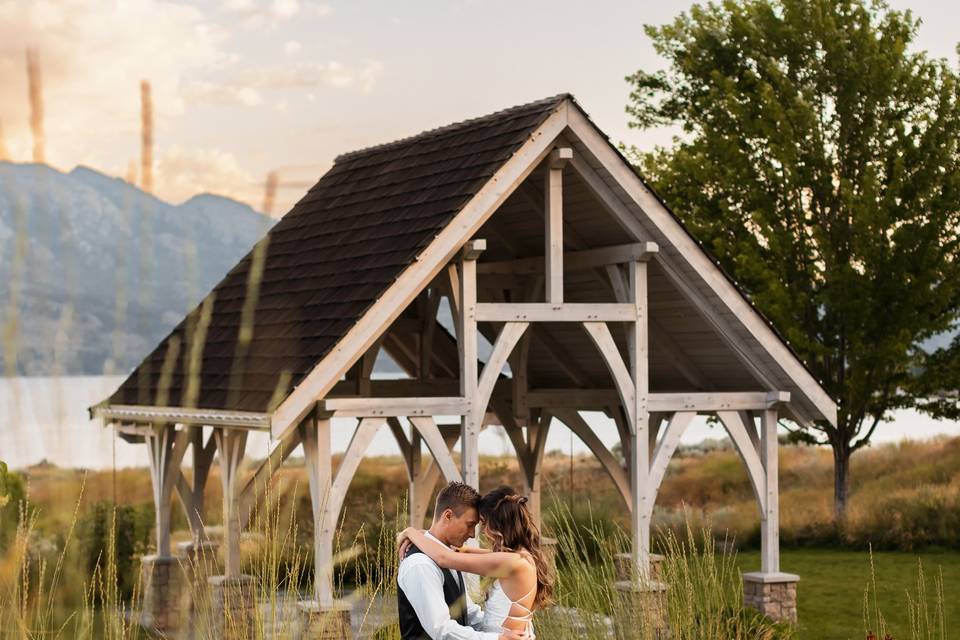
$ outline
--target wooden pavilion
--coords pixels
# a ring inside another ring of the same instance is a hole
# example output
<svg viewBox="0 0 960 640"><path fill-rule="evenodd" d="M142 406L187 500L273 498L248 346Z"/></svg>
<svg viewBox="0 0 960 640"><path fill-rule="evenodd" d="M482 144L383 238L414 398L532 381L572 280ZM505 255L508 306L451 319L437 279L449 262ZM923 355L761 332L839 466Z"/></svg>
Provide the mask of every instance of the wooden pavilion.
<svg viewBox="0 0 960 640"><path fill-rule="evenodd" d="M337 610L332 581L334 530L347 488L369 443L385 426L395 438L408 466L411 522L422 524L432 492L442 476L479 486L478 436L487 423L504 426L516 450L533 506L539 511L540 469L547 434L554 420L567 425L596 455L622 497L632 525L632 557L638 579L649 572L650 520L659 485L684 430L697 414L713 414L723 423L744 462L762 518L762 567L747 579L756 585L756 607L779 618L794 615L786 601L781 609L767 607L771 589L792 589L797 577L779 572L777 420L836 422L836 404L767 320L612 145L570 95L561 95L340 156L331 169L140 365L113 395L91 410L125 437L149 446L157 514L157 557L171 557L169 515L175 492L186 510L196 540L203 540L203 487L214 455L218 456L224 492L225 580L240 580L239 537L274 470L299 445L307 462L315 525L315 611ZM625 466L603 445L579 412L602 410L616 422L626 460ZM240 476L248 432L269 431L276 447L252 476ZM356 418L356 430L338 469L331 467L331 418ZM374 360L383 349L409 374L404 380L371 379ZM454 314L455 332L445 329L436 316L443 297ZM494 346L485 363L477 357L481 335ZM187 452L192 452L192 481L180 469ZM455 426L438 424L438 416L460 416ZM459 441L460 465L450 450ZM422 444L432 459L421 464Z"/></svg>

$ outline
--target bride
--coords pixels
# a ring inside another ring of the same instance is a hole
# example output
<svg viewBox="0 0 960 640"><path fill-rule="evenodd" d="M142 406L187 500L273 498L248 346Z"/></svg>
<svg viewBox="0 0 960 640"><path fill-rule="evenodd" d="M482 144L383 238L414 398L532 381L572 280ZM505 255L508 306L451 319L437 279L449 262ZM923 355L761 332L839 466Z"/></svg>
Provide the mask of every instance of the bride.
<svg viewBox="0 0 960 640"><path fill-rule="evenodd" d="M400 557L404 557L408 546L412 543L442 568L465 572L495 579L486 599L482 631L499 632L509 630L533 636L532 619L534 612L548 603L553 591L553 575L540 547L540 534L526 505L527 498L516 494L511 487L503 486L483 496L478 507L481 531L491 547L488 549L464 546L454 550L429 538L419 529L410 527L399 533Z"/></svg>

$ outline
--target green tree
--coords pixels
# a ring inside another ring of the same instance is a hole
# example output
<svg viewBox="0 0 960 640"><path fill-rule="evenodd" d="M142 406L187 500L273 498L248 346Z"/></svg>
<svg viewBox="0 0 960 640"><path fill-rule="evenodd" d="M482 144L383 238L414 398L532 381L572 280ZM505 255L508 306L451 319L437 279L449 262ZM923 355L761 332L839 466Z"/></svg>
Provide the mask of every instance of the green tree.
<svg viewBox="0 0 960 640"><path fill-rule="evenodd" d="M632 90L627 110L633 127L679 126L672 148L635 155L645 176L779 329L840 406L837 426L822 423L796 432L799 438L832 446L835 464L835 514L841 523L848 503L850 455L867 444L889 411L915 404L915 397L905 388L918 356L917 343L950 327L960 299L960 155L960 102L957 73L946 62L909 50L919 25L909 12L891 11L884 3L861 0L747 0L694 7L665 26L645 28L657 51L668 63L664 71L639 71L627 78Z"/></svg>
<svg viewBox="0 0 960 640"><path fill-rule="evenodd" d="M917 408L939 419L960 420L960 335L957 335L950 345L935 350L925 356L919 371L912 381L911 391L917 398Z"/></svg>

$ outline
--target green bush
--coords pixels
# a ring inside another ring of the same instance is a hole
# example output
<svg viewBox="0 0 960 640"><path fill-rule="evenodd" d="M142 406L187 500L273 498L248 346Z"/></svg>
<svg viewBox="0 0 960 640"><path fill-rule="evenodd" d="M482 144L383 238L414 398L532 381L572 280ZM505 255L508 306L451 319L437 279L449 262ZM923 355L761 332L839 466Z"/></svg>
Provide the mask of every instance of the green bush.
<svg viewBox="0 0 960 640"><path fill-rule="evenodd" d="M91 574L113 562L117 570L119 594L125 599L131 597L134 592L138 575L138 558L149 552L153 533L155 513L152 503L114 506L111 502L96 502L80 520L78 528L79 545L87 571ZM113 531L116 537L113 558L108 558L110 547L110 536Z"/></svg>
<svg viewBox="0 0 960 640"><path fill-rule="evenodd" d="M5 463L0 460L0 554L7 550L15 536L19 518L19 512L26 497L25 486L22 478L19 474L9 471Z"/></svg>

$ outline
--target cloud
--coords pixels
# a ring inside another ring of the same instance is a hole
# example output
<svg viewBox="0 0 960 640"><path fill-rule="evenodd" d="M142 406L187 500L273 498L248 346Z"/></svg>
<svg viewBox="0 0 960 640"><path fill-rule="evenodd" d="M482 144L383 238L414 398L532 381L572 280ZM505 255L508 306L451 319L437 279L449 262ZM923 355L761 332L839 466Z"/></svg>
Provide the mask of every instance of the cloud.
<svg viewBox="0 0 960 640"><path fill-rule="evenodd" d="M197 81L186 90L185 94L188 99L197 103L228 105L237 105L249 107L258 106L263 102L260 92L254 88L247 86L238 86L208 81Z"/></svg>
<svg viewBox="0 0 960 640"><path fill-rule="evenodd" d="M292 56L297 54L302 48L302 46L300 42L294 40L290 40L285 43L284 47L284 51L287 56Z"/></svg>
<svg viewBox="0 0 960 640"><path fill-rule="evenodd" d="M217 149L197 150L175 145L167 149L161 150L157 162L157 194L167 200L173 202L181 202L199 193L214 193L234 198L258 208L263 195L259 181L244 168L233 154Z"/></svg>
<svg viewBox="0 0 960 640"><path fill-rule="evenodd" d="M291 19L300 14L304 8L304 4L299 0L222 0L219 7L222 11L239 19L241 27L250 30L272 29L277 27L280 22ZM309 2L305 5L314 15L323 17L330 14L333 10L327 5Z"/></svg>
<svg viewBox="0 0 960 640"><path fill-rule="evenodd" d="M275 15L281 18L289 18L299 13L300 9L299 0L274 0L273 3L272 10Z"/></svg>
<svg viewBox="0 0 960 640"><path fill-rule="evenodd" d="M262 89L315 88L319 87L342 88L355 88L366 94L372 90L383 71L383 64L373 59L360 67L347 66L335 61L324 63L304 62L268 67L246 71L237 76L232 82L239 86Z"/></svg>
<svg viewBox="0 0 960 640"><path fill-rule="evenodd" d="M193 78L229 64L222 48L227 36L198 9L182 2L158 0L140 0L118 3L113 0L0 0L0 74L4 88L0 93L0 108L12 153L18 159L25 159L29 145L28 112L26 97L25 51L28 46L38 50L42 72L46 120L47 155L52 163L99 161L95 147L102 147L110 139L135 135L139 128L139 81L147 78L152 84L156 125L161 131L166 121L184 111L182 89ZM98 145L91 145L89 133L97 132Z"/></svg>

